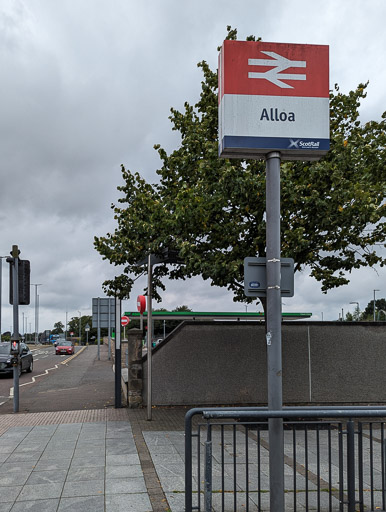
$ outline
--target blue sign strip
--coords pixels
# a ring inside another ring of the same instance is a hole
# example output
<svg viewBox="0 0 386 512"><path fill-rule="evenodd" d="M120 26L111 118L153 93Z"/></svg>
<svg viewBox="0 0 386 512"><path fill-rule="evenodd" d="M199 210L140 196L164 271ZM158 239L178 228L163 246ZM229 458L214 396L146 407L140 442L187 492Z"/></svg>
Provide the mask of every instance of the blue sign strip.
<svg viewBox="0 0 386 512"><path fill-rule="evenodd" d="M236 149L266 149L292 151L328 151L330 148L330 139L301 138L265 137L237 136L223 136L222 149L224 150L233 148Z"/></svg>

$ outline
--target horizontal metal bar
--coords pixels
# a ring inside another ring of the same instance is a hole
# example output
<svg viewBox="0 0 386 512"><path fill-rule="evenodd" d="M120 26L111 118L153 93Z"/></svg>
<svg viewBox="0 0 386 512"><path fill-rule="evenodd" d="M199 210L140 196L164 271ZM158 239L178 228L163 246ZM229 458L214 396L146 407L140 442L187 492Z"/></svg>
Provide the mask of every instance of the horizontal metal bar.
<svg viewBox="0 0 386 512"><path fill-rule="evenodd" d="M227 410L223 408L218 410L208 409L202 411L202 414L205 419L246 418L260 419L275 418L321 418L343 418L376 417L386 417L386 409L345 409L293 410L285 409L279 411L261 410Z"/></svg>

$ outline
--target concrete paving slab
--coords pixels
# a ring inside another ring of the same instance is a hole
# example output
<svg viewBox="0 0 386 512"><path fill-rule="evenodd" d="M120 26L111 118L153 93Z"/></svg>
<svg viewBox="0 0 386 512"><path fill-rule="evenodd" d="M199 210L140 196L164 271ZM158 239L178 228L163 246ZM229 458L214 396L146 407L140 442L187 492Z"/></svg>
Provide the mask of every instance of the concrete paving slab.
<svg viewBox="0 0 386 512"><path fill-rule="evenodd" d="M67 470L59 470L55 471L33 471L26 482L27 485L34 485L54 483L62 483L66 480L67 474Z"/></svg>
<svg viewBox="0 0 386 512"><path fill-rule="evenodd" d="M14 463L23 462L28 462L32 464L33 464L37 463L41 456L41 452L14 452L8 456L6 460L7 463L16 462Z"/></svg>
<svg viewBox="0 0 386 512"><path fill-rule="evenodd" d="M59 504L59 499L51 499L47 500L28 501L18 502L13 505L12 509L8 509L12 512L56 512Z"/></svg>
<svg viewBox="0 0 386 512"><path fill-rule="evenodd" d="M72 468L67 474L67 479L66 477L67 482L77 481L100 480L104 480L105 476L105 467L88 467L86 468Z"/></svg>
<svg viewBox="0 0 386 512"><path fill-rule="evenodd" d="M134 494L118 494L106 496L106 508L105 512L154 512L148 495L146 494Z"/></svg>
<svg viewBox="0 0 386 512"><path fill-rule="evenodd" d="M50 449L48 450L44 450L44 451L41 455L39 460L41 461L50 460L71 459L73 456L73 450L58 450Z"/></svg>
<svg viewBox="0 0 386 512"><path fill-rule="evenodd" d="M45 460L40 460L36 465L33 470L40 471L54 471L62 469L67 469L69 468L71 463L71 459L49 459Z"/></svg>
<svg viewBox="0 0 386 512"><path fill-rule="evenodd" d="M142 475L142 469L140 465L112 466L106 467L106 479L126 478L141 477Z"/></svg>
<svg viewBox="0 0 386 512"><path fill-rule="evenodd" d="M105 447L103 446L95 446L89 445L83 446L78 444L73 454L74 458L84 457L99 456L103 456L105 453Z"/></svg>
<svg viewBox="0 0 386 512"><path fill-rule="evenodd" d="M17 498L17 501L30 501L46 499L55 498L59 498L61 495L64 483L62 482L57 482L53 483L49 483L29 485L24 485L20 493Z"/></svg>
<svg viewBox="0 0 386 512"><path fill-rule="evenodd" d="M136 477L113 479L106 479L106 486L105 490L106 496L110 494L125 494L142 493L146 493L147 490L144 479L141 475L141 477Z"/></svg>
<svg viewBox="0 0 386 512"><path fill-rule="evenodd" d="M106 458L106 466L126 465L139 464L140 462L139 458L137 454L129 454L127 455L107 455Z"/></svg>
<svg viewBox="0 0 386 512"><path fill-rule="evenodd" d="M0 474L0 487L16 486L23 485L25 484L29 477L31 473L31 471L27 469L28 470L21 470L18 472L8 473L4 473Z"/></svg>
<svg viewBox="0 0 386 512"><path fill-rule="evenodd" d="M89 496L87 497L81 497L61 498L57 512L105 512L104 497L102 496Z"/></svg>
<svg viewBox="0 0 386 512"><path fill-rule="evenodd" d="M67 481L64 486L63 490L62 497L97 496L104 494L104 490L105 484L104 479L99 480L77 481Z"/></svg>
<svg viewBox="0 0 386 512"><path fill-rule="evenodd" d="M86 457L81 457L73 458L71 462L71 469L79 467L104 467L105 465L105 457L103 456L90 456Z"/></svg>

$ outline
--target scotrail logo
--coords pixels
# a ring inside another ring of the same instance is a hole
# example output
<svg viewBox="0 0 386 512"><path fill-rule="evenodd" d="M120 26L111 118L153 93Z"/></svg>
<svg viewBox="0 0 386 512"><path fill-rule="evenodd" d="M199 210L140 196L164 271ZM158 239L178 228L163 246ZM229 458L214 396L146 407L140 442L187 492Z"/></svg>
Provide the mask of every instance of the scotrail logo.
<svg viewBox="0 0 386 512"><path fill-rule="evenodd" d="M294 140L289 138L290 144L287 149L305 149L303 148L312 149L319 149L320 142L318 141L304 141L300 139Z"/></svg>

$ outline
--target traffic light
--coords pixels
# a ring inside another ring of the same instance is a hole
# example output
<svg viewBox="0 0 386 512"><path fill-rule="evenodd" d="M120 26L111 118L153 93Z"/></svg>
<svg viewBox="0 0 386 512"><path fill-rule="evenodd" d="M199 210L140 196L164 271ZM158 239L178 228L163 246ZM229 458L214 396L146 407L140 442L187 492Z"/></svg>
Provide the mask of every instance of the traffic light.
<svg viewBox="0 0 386 512"><path fill-rule="evenodd" d="M15 340L12 340L11 343L11 354L14 355L18 355L19 353L19 341Z"/></svg>
<svg viewBox="0 0 386 512"><path fill-rule="evenodd" d="M30 260L22 260L18 259L18 280L19 298L18 305L30 305ZM13 304L13 269L14 263L10 265L10 286L9 301L12 306Z"/></svg>

